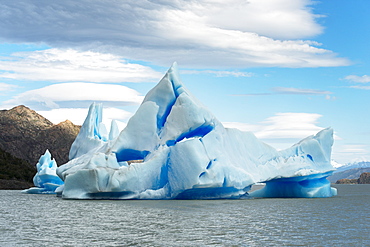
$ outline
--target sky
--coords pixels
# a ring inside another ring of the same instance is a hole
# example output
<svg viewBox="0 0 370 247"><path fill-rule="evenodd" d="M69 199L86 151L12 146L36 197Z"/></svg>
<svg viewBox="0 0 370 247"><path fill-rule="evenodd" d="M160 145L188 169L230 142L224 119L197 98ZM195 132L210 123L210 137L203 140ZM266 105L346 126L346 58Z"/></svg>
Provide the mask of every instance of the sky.
<svg viewBox="0 0 370 247"><path fill-rule="evenodd" d="M118 120L121 129L135 112L147 92L156 85L173 63L177 61L183 83L225 126L253 132L258 138L280 150L291 146L302 139L328 127L332 127L335 132L332 159L340 164L359 161L370 161L370 49L368 43L370 36L370 19L368 12L370 1L364 0L349 1L271 0L157 0L120 1L116 0L67 0L61 1L51 0L0 0L0 109L8 109L20 105L26 105L56 124L67 119L76 124L82 124L91 102L104 103L103 121L108 124L113 119Z"/></svg>

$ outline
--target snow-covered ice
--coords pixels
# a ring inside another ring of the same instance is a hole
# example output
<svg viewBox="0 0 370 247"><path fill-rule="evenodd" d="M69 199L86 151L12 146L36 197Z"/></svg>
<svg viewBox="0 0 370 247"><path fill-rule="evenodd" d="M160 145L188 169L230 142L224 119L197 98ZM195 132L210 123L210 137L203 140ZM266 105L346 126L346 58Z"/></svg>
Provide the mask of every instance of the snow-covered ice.
<svg viewBox="0 0 370 247"><path fill-rule="evenodd" d="M45 154L41 156L37 164L36 163L37 172L33 178L33 182L36 187L32 187L28 189L22 191L23 193L36 194L54 194L56 189L60 186L63 185L63 181L58 177L56 173L57 165L55 159L51 159L51 155L49 151L50 150L46 150Z"/></svg>
<svg viewBox="0 0 370 247"><path fill-rule="evenodd" d="M247 197L252 185L256 183L266 183L265 188L250 194L256 197L328 197L336 195L336 189L330 187L330 183L326 179L334 169L330 164L333 139L333 131L329 128L307 138L285 150L279 151L257 139L251 132L243 132L239 130L225 128L206 107L201 104L183 85L179 77L175 63L159 83L148 93L136 113L129 121L125 129L119 133L113 122L109 135L101 123L102 115L102 105L92 103L87 117L70 151L70 161L57 169L57 173L64 181L64 187L60 187L57 192L64 198L73 199L211 199Z"/></svg>

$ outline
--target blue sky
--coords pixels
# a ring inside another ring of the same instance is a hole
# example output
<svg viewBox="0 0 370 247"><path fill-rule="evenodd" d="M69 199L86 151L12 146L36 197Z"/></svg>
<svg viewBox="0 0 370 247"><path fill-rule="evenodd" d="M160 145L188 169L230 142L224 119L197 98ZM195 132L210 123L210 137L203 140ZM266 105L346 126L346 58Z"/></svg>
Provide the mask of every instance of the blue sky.
<svg viewBox="0 0 370 247"><path fill-rule="evenodd" d="M367 11L370 6L370 2L365 0L349 1L267 0L253 0L145 1L45 1L0 1L0 109L9 109L22 103L56 123L69 119L77 124L81 124L91 102L104 102L104 116L107 122L111 119L119 119L122 128L134 113L144 96L161 78L173 62L177 61L184 85L227 126L254 132L260 139L279 149L287 148L305 137L314 134L324 128L331 127L335 130L335 141L332 158L342 164L355 161L370 160L370 70L370 49L368 45L370 22Z"/></svg>

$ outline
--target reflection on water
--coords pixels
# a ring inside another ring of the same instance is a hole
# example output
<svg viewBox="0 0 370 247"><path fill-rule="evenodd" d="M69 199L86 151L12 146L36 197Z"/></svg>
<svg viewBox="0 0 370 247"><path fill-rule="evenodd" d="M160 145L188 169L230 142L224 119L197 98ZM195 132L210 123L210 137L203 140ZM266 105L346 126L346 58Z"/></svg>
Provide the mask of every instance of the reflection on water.
<svg viewBox="0 0 370 247"><path fill-rule="evenodd" d="M338 189L338 196L331 198L309 199L261 199L239 200L163 200L99 201L63 200L52 195L34 195L22 194L18 191L0 191L0 246L280 246L284 245L293 246L364 246L369 245L370 185L335 185Z"/></svg>

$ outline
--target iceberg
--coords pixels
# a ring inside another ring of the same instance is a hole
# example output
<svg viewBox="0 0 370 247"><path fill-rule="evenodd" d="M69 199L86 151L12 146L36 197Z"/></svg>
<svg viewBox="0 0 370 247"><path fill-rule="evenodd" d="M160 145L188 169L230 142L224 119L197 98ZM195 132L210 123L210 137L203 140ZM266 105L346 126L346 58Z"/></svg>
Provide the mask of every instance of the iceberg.
<svg viewBox="0 0 370 247"><path fill-rule="evenodd" d="M80 156L89 152L94 152L105 145L108 140L113 140L118 136L119 132L118 126L114 120L112 120L109 135L105 126L102 122L102 104L95 104L95 103L90 106L86 119L80 129L80 131L72 145L70 149L69 156L69 160L77 158Z"/></svg>
<svg viewBox="0 0 370 247"><path fill-rule="evenodd" d="M256 138L253 133L223 127L221 122L187 90L181 81L175 63L155 87L149 91L137 111L128 122L126 127L119 134L113 123L109 136L102 124L102 105L93 103L90 107L89 113L70 151L70 161L57 168L57 174L64 182L64 186L59 188L57 192L62 198L69 199L227 199L257 197L328 197L336 195L336 189L331 187L326 177L330 175L334 169L331 165L331 148L333 144L333 130L329 127L285 150L279 151ZM252 185L258 183L267 183L263 189L249 193Z"/></svg>
<svg viewBox="0 0 370 247"><path fill-rule="evenodd" d="M64 183L56 174L57 166L55 159L51 159L51 155L49 151L50 150L46 150L45 154L41 156L37 164L36 163L37 172L34 177L33 182L36 187L32 187L28 189L22 191L22 193L37 194L56 194L55 190Z"/></svg>

